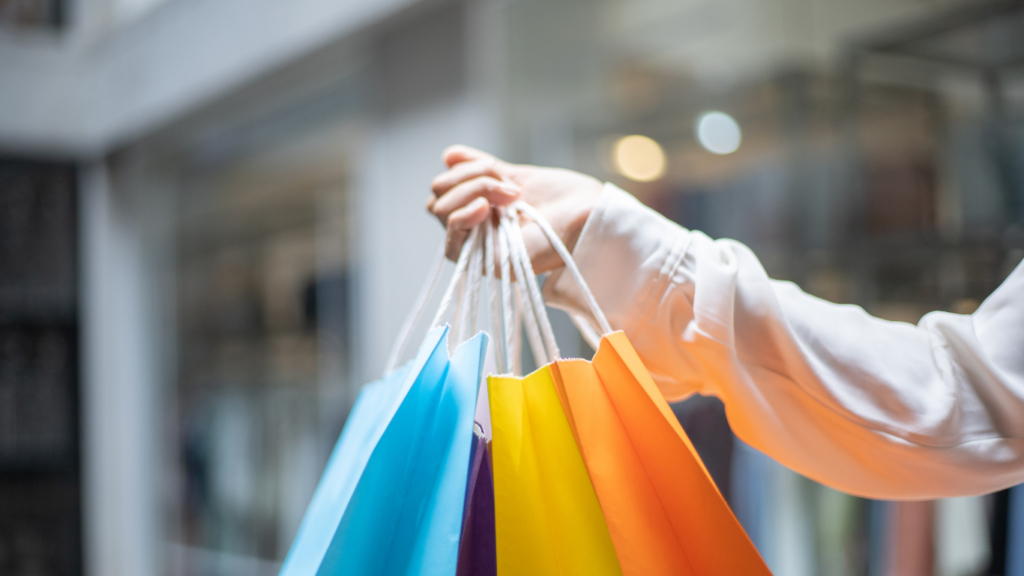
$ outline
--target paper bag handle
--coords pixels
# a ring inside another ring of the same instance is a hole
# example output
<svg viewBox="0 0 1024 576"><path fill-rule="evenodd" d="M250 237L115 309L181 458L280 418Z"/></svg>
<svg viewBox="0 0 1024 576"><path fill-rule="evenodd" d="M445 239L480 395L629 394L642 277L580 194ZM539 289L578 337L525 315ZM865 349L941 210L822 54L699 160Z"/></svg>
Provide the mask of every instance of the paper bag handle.
<svg viewBox="0 0 1024 576"><path fill-rule="evenodd" d="M531 219L536 222L561 258L580 289L593 316L597 322L602 335L608 334L613 331L606 317L598 304L570 253L565 245L544 217L533 207L522 201L515 201L512 206L525 214ZM574 322L580 320L574 316Z"/></svg>

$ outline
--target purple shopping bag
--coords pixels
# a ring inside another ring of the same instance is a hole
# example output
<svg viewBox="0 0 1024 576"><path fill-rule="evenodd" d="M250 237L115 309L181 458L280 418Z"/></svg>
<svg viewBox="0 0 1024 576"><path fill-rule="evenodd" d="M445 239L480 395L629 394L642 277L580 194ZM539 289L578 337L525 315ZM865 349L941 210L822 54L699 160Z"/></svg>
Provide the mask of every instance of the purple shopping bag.
<svg viewBox="0 0 1024 576"><path fill-rule="evenodd" d="M470 461L471 465L467 488L456 576L497 576L493 481L491 473L486 441L484 437L475 434Z"/></svg>

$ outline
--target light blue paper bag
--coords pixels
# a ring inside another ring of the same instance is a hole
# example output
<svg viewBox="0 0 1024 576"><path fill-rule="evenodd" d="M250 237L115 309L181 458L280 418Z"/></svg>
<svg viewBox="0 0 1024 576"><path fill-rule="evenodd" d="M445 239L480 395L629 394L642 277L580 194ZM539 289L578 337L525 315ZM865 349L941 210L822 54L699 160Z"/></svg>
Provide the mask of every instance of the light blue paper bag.
<svg viewBox="0 0 1024 576"><path fill-rule="evenodd" d="M449 362L446 341L448 328L431 329L413 362L363 389L333 452L281 571L281 576L309 576L409 574L455 574L463 509L473 420L487 338L482 334L461 345Z"/></svg>
<svg viewBox="0 0 1024 576"><path fill-rule="evenodd" d="M455 575L477 395L487 342L487 335L479 334L458 348L449 363L445 377L436 380L420 379L412 386L371 456L317 576L354 575ZM443 344L438 353L448 356Z"/></svg>
<svg viewBox="0 0 1024 576"><path fill-rule="evenodd" d="M281 576L308 576L316 573L350 499L360 475L388 421L387 416L397 404L397 397L412 366L411 362L377 382L364 386L352 408L343 430L329 458L322 476L280 572Z"/></svg>

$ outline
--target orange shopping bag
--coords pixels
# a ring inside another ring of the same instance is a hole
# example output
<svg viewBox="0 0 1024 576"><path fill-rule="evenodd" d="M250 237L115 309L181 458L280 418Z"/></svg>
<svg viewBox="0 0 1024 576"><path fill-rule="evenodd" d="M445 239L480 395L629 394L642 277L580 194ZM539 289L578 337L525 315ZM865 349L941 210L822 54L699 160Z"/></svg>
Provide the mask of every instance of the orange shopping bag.
<svg viewBox="0 0 1024 576"><path fill-rule="evenodd" d="M565 246L538 212L519 201L513 205L539 224L573 276L603 335L593 360L557 360L557 350L553 350L554 363L550 367L551 378L599 502L624 576L682 575L771 575L769 570L715 486L696 451L625 335L612 331ZM577 324L590 341L596 340L591 328L577 316Z"/></svg>
<svg viewBox="0 0 1024 576"><path fill-rule="evenodd" d="M714 484L689 439L624 334L618 331L602 338L594 360L558 360L552 367L551 373L605 517L624 576L681 575L766 575L770 572Z"/></svg>
<svg viewBox="0 0 1024 576"><path fill-rule="evenodd" d="M558 352L550 326L544 323L543 338L539 329L537 310L544 309L519 229L504 219L496 237L502 263L502 278L509 321L504 323L506 363L512 373L522 373L511 325L519 323L512 312L512 293L509 281L511 266L522 283L516 288L521 316L540 368L525 377L489 376L487 383L492 439L490 452L493 468L497 576L622 576L608 528L554 383L549 358L558 358Z"/></svg>

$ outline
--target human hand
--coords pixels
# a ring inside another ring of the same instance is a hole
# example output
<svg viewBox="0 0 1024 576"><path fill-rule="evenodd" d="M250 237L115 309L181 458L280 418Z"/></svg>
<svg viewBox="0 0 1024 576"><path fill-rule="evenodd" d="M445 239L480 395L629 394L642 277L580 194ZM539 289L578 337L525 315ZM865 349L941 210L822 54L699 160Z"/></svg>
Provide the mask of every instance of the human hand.
<svg viewBox="0 0 1024 576"><path fill-rule="evenodd" d="M436 216L447 229L446 256L453 261L457 259L462 246L470 231L491 216L491 206L506 206L517 200L522 200L537 209L547 220L569 250L573 250L585 223L595 205L603 187L598 179L571 170L506 163L485 152L462 145L454 145L444 150L443 159L449 169L435 177L432 184L433 193L427 203L427 209ZM535 271L541 273L560 267L564 264L538 225L524 217L522 221L523 237Z"/></svg>

